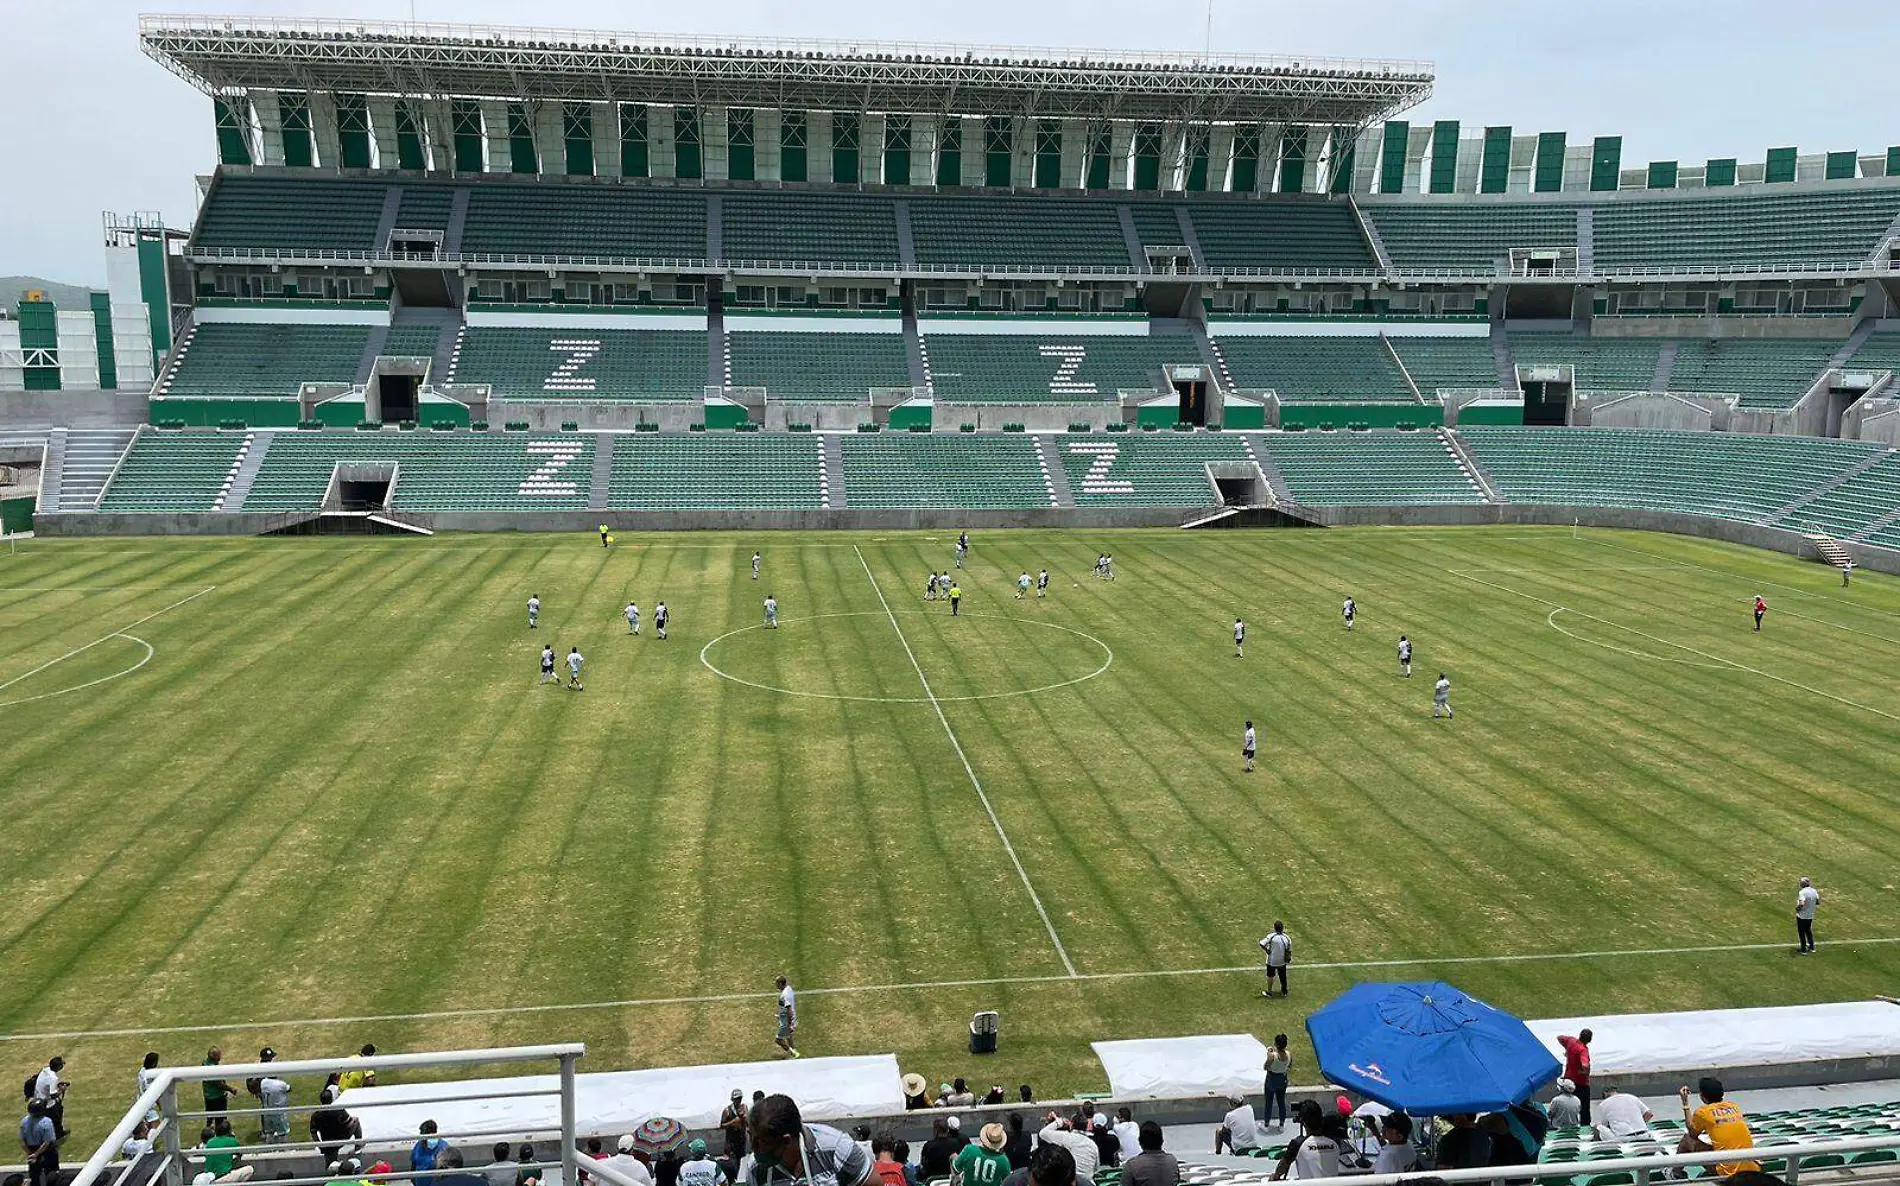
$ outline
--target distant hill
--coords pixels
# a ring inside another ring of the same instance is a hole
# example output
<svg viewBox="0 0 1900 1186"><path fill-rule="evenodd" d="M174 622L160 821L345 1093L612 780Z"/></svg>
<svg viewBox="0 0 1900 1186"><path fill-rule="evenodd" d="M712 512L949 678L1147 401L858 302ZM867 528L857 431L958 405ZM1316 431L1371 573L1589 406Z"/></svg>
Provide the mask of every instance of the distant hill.
<svg viewBox="0 0 1900 1186"><path fill-rule="evenodd" d="M91 289L81 286L65 284L27 276L0 277L0 307L12 312L24 292L35 289L42 290L48 299L61 309L80 310L89 307Z"/></svg>

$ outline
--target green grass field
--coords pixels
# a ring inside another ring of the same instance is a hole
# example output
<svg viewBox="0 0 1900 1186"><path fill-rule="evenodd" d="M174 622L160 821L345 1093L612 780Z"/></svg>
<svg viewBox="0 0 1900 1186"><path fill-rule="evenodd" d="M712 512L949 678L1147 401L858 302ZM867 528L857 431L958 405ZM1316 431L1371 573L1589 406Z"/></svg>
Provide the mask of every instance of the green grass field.
<svg viewBox="0 0 1900 1186"><path fill-rule="evenodd" d="M237 1058L268 1042L289 1057L582 1038L589 1069L768 1057L775 972L799 985L806 1054L897 1052L906 1070L1064 1092L1102 1088L1091 1039L1244 1031L1303 1035L1303 1015L1357 979L1441 977L1527 1016L1823 1001L1890 992L1900 971L1896 894L1900 583L1733 547L1658 536L1516 529L989 534L974 539L962 619L920 599L926 570L951 564L950 535L698 535L626 540L609 552L588 536L443 537L432 540L46 540L0 555L0 780L0 1044L21 1076L54 1051L66 1054L82 1143L128 1105L139 1053L194 1064L213 1041ZM1297 938L1292 1000L1261 1001L1255 943L1277 916ZM1807 873L1826 893L1817 959L1791 958L1794 879ZM536 685L541 643L587 654L586 693ZM1003 1053L980 1063L963 1051L970 1012L1003 1012ZM1047 564L1056 579L1048 602L1013 600L1014 576ZM1430 720L1430 683L1441 668L1454 680L1455 722ZM1260 727L1261 772L1241 773L1241 724ZM1402 630L1417 642L1417 675L1399 679L1393 645ZM618 611L631 594L647 613L642 637L628 638ZM1761 591L1772 605L1765 634L1751 633L1745 599ZM783 604L781 631L757 630L766 591ZM657 599L675 610L671 641L650 636ZM1116 554L1116 583L1087 575L1099 548ZM1338 603L1349 592L1362 609L1356 633L1342 630ZM1250 623L1246 658L1232 657L1234 615ZM542 629L525 629L528 594L544 599Z"/></svg>

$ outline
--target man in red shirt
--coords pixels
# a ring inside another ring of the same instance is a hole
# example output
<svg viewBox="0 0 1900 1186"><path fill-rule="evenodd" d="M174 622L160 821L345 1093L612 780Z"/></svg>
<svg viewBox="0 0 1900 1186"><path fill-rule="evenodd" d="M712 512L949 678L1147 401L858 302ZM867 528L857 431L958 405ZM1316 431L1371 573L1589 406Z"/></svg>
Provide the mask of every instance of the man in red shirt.
<svg viewBox="0 0 1900 1186"><path fill-rule="evenodd" d="M1753 611L1755 632L1761 632L1762 623L1767 607L1764 599L1759 594L1754 600Z"/></svg>
<svg viewBox="0 0 1900 1186"><path fill-rule="evenodd" d="M1589 1045L1593 1037L1592 1029L1584 1028L1576 1036L1560 1035L1557 1040L1564 1053L1565 1068L1562 1077L1574 1082L1580 1106L1581 1123L1591 1125L1590 1061Z"/></svg>

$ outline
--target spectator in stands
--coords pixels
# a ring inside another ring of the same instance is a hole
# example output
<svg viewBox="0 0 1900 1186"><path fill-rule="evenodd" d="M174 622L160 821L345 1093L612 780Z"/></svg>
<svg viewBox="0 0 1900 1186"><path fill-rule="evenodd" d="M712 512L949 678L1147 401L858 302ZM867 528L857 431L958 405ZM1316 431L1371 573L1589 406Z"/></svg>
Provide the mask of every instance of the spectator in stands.
<svg viewBox="0 0 1900 1186"><path fill-rule="evenodd" d="M1112 1130L1118 1144L1121 1163L1125 1165L1141 1152L1140 1141L1140 1127L1133 1121L1131 1108L1123 1106L1117 1109L1116 1119Z"/></svg>
<svg viewBox="0 0 1900 1186"><path fill-rule="evenodd" d="M1452 1128L1439 1139L1436 1154L1437 1169L1444 1170L1486 1167L1490 1164L1491 1144L1489 1135L1477 1127L1475 1113L1461 1113L1446 1117Z"/></svg>
<svg viewBox="0 0 1900 1186"><path fill-rule="evenodd" d="M1118 1167L1120 1163L1120 1143L1113 1133L1110 1117L1105 1113L1098 1112L1092 1116L1086 1133L1096 1146L1098 1155L1098 1168L1111 1168Z"/></svg>
<svg viewBox="0 0 1900 1186"><path fill-rule="evenodd" d="M1018 1089L1019 1097L1019 1102L1028 1103L1034 1102L1034 1096L1030 1085L1026 1083L1019 1085Z"/></svg>
<svg viewBox="0 0 1900 1186"><path fill-rule="evenodd" d="M953 1162L953 1183L957 1186L998 1186L1011 1173L1004 1150L1007 1143L1007 1136L1003 1126L994 1122L983 1126L976 1141L959 1152Z"/></svg>
<svg viewBox="0 0 1900 1186"><path fill-rule="evenodd" d="M980 1102L984 1106L1000 1105L1007 1102L1005 1093L1001 1085L992 1085Z"/></svg>
<svg viewBox="0 0 1900 1186"><path fill-rule="evenodd" d="M729 1102L722 1111L719 1123L723 1140L722 1156L727 1163L726 1171L729 1179L737 1173L738 1167L746 1152L746 1130L748 1119L743 1090L735 1087L731 1092Z"/></svg>
<svg viewBox="0 0 1900 1186"><path fill-rule="evenodd" d="M1702 1077L1697 1086L1702 1105L1691 1110L1690 1090L1686 1085L1679 1089L1686 1130L1678 1146L1678 1153L1702 1152L1711 1149L1720 1151L1749 1149L1754 1142L1744 1114L1737 1104L1725 1100L1722 1081L1713 1077ZM1748 1171L1761 1171L1760 1163L1751 1159L1717 1163L1716 1173L1724 1177Z"/></svg>
<svg viewBox="0 0 1900 1186"><path fill-rule="evenodd" d="M447 1143L437 1136L439 1125L432 1119L426 1119L419 1127L419 1138L412 1146L410 1157L411 1170L417 1172L433 1171L441 1164L443 1155L448 1148ZM425 1183L435 1181L431 1178L420 1180Z"/></svg>
<svg viewBox="0 0 1900 1186"><path fill-rule="evenodd" d="M928 1097L927 1080L921 1075L913 1072L904 1075L902 1081L906 1110L921 1110L932 1106Z"/></svg>
<svg viewBox="0 0 1900 1186"><path fill-rule="evenodd" d="M32 1098L41 1101L46 1117L52 1121L57 1139L64 1140L70 1134L63 1121L64 1099L70 1084L63 1076L65 1063L62 1057L54 1056L37 1073L33 1083Z"/></svg>
<svg viewBox="0 0 1900 1186"><path fill-rule="evenodd" d="M128 1160L135 1160L152 1152L154 1147L151 1137L152 1125L146 1121L140 1121L135 1127L132 1134L121 1146L121 1156Z"/></svg>
<svg viewBox="0 0 1900 1186"><path fill-rule="evenodd" d="M974 1107L976 1100L974 1094L970 1091L964 1078L956 1077L940 1102L940 1106L959 1108Z"/></svg>
<svg viewBox="0 0 1900 1186"><path fill-rule="evenodd" d="M861 1124L855 1126L852 1132L853 1139L860 1145L868 1156L872 1154L872 1132L869 1125Z"/></svg>
<svg viewBox="0 0 1900 1186"><path fill-rule="evenodd" d="M1164 1135L1161 1126L1152 1120L1139 1124L1137 1142L1139 1151L1125 1161L1123 1169L1123 1186L1179 1186L1181 1178L1179 1164L1176 1158L1163 1150Z"/></svg>
<svg viewBox="0 0 1900 1186"><path fill-rule="evenodd" d="M217 1179L231 1173L236 1166L238 1155L235 1151L240 1145L227 1118L221 1116L214 1120L214 1136L205 1143L204 1167Z"/></svg>
<svg viewBox="0 0 1900 1186"><path fill-rule="evenodd" d="M1487 1113L1479 1119L1479 1127L1490 1139L1490 1151L1487 1164L1493 1166L1507 1166L1527 1164L1534 1159L1532 1153L1512 1130L1510 1123L1504 1113Z"/></svg>
<svg viewBox="0 0 1900 1186"><path fill-rule="evenodd" d="M1042 1146L1056 1146L1066 1150L1073 1163L1072 1171L1077 1177L1092 1182L1099 1165L1099 1155L1096 1145L1089 1137L1075 1130L1073 1121L1059 1117L1055 1112L1049 1112L1044 1126L1037 1135ZM1031 1175L1035 1176L1036 1157L1032 1156Z"/></svg>
<svg viewBox="0 0 1900 1186"><path fill-rule="evenodd" d="M53 1121L47 1116L44 1104L36 1099L27 1102L27 1113L19 1126L20 1142L28 1173L28 1186L54 1186L59 1174L58 1146Z"/></svg>
<svg viewBox="0 0 1900 1186"><path fill-rule="evenodd" d="M372 1087L376 1085L375 1069L353 1066L340 1074L338 1086L345 1091L365 1087ZM367 1043L362 1046L356 1059L369 1059L376 1055L377 1047L372 1043Z"/></svg>
<svg viewBox="0 0 1900 1186"><path fill-rule="evenodd" d="M1225 1116L1222 1124L1216 1129L1214 1154L1221 1154L1224 1148L1237 1155L1246 1155L1259 1146L1258 1126L1250 1106L1243 1096L1229 1095L1230 1110Z"/></svg>
<svg viewBox="0 0 1900 1186"><path fill-rule="evenodd" d="M1551 1126L1563 1128L1575 1127L1581 1123L1581 1106L1576 1095L1575 1085L1569 1078L1561 1078L1557 1081L1558 1093L1550 1102L1547 1109Z"/></svg>
<svg viewBox="0 0 1900 1186"><path fill-rule="evenodd" d="M161 1060L159 1053L154 1051L145 1054L137 1078L137 1094L141 1098L157 1078ZM159 1109L155 1106L148 1110L146 1120L152 1124L156 1124L160 1118Z"/></svg>
<svg viewBox="0 0 1900 1186"><path fill-rule="evenodd" d="M602 1163L638 1182L650 1185L652 1180L648 1166L635 1154L635 1141L630 1134L620 1136L617 1144L617 1152ZM506 1145L497 1145L497 1157L505 1157ZM492 1181L488 1186L497 1186Z"/></svg>
<svg viewBox="0 0 1900 1186"><path fill-rule="evenodd" d="M1291 1170L1296 1179L1332 1178L1339 1175L1340 1143L1328 1131L1328 1119L1315 1101L1305 1100L1298 1106L1297 1117L1301 1132L1288 1145L1279 1160L1272 1176L1273 1181L1285 1180Z"/></svg>
<svg viewBox="0 0 1900 1186"><path fill-rule="evenodd" d="M933 1122L932 1135L922 1147L919 1163L919 1176L927 1181L949 1176L952 1160L961 1147L961 1140L951 1133L949 1118L939 1117Z"/></svg>
<svg viewBox="0 0 1900 1186"><path fill-rule="evenodd" d="M538 1159L532 1144L524 1142L519 1148L517 1156L517 1176L515 1186L532 1186L540 1181L543 1171L535 1165Z"/></svg>
<svg viewBox="0 0 1900 1186"><path fill-rule="evenodd" d="M216 1078L206 1078L202 1084L205 1111L214 1113L227 1111L228 1100L234 1089L230 1083ZM202 1066L213 1067L220 1065L222 1060L221 1048L214 1046L208 1050Z"/></svg>
<svg viewBox="0 0 1900 1186"><path fill-rule="evenodd" d="M446 1146L437 1168L442 1171L435 1179L435 1186L484 1186L484 1180L481 1176L467 1171L463 1154L453 1146Z"/></svg>
<svg viewBox="0 0 1900 1186"><path fill-rule="evenodd" d="M772 1186L776 1183L796 1182L801 1186L882 1186L871 1160L847 1135L830 1126L804 1123L796 1103L788 1096L777 1094L768 1096L752 1110L750 1134L753 1152L742 1167L741 1186Z"/></svg>
<svg viewBox="0 0 1900 1186"><path fill-rule="evenodd" d="M333 1085L324 1088L320 1101L323 1106L311 1112L308 1121L310 1140L317 1144L325 1164L339 1160L345 1142L357 1142L350 1152L359 1151L363 1135L360 1122L337 1103L338 1089ZM493 1186L505 1186L497 1181Z"/></svg>
<svg viewBox="0 0 1900 1186"><path fill-rule="evenodd" d="M904 1165L896 1156L895 1151L897 1142L894 1134L888 1131L875 1134L872 1141L873 1167L883 1186L908 1186Z"/></svg>
<svg viewBox="0 0 1900 1186"><path fill-rule="evenodd" d="M1092 1182L1080 1174L1071 1154L1063 1146L1045 1145L1037 1149L1027 1169L1014 1172L1004 1179L1003 1186L1093 1186Z"/></svg>
<svg viewBox="0 0 1900 1186"><path fill-rule="evenodd" d="M1372 1172L1378 1174L1412 1173L1418 1168L1418 1153L1411 1140L1413 1126L1411 1118L1403 1112L1391 1112L1380 1118L1380 1130L1381 1148L1373 1163Z"/></svg>
<svg viewBox="0 0 1900 1186"><path fill-rule="evenodd" d="M679 1149L662 1151L652 1164L651 1169L655 1186L677 1186L684 1160Z"/></svg>
<svg viewBox="0 0 1900 1186"><path fill-rule="evenodd" d="M1569 1079L1575 1087L1581 1123L1588 1124L1592 1122L1590 1083L1590 1044L1593 1039L1592 1029L1584 1028L1576 1036L1562 1035L1557 1040L1564 1053L1565 1063L1563 1077Z"/></svg>
<svg viewBox="0 0 1900 1186"><path fill-rule="evenodd" d="M893 1153L895 1158L904 1170L907 1186L919 1186L917 1167L910 1159L910 1146L906 1140L899 1137L895 1143Z"/></svg>
<svg viewBox="0 0 1900 1186"><path fill-rule="evenodd" d="M1596 1109L1596 1132L1598 1140L1624 1140L1651 1136L1649 1122L1654 1119L1652 1112L1641 1099L1615 1086L1609 1086Z"/></svg>
<svg viewBox="0 0 1900 1186"><path fill-rule="evenodd" d="M1032 1143L1021 1112L1011 1112L1006 1118L1006 1124L1009 1134L1009 1138L1005 1148L1005 1154L1009 1161L1012 1172L1023 1170L1028 1166L1032 1151Z"/></svg>
<svg viewBox="0 0 1900 1186"><path fill-rule="evenodd" d="M1274 1132L1283 1129L1288 1119L1286 1093L1289 1082L1291 1060L1287 1034L1276 1034L1265 1064L1265 1098L1263 1104L1263 1120Z"/></svg>
<svg viewBox="0 0 1900 1186"><path fill-rule="evenodd" d="M721 1186L729 1180L718 1164L709 1156L706 1141L695 1138L688 1146L688 1157L681 1166L679 1178L680 1186Z"/></svg>

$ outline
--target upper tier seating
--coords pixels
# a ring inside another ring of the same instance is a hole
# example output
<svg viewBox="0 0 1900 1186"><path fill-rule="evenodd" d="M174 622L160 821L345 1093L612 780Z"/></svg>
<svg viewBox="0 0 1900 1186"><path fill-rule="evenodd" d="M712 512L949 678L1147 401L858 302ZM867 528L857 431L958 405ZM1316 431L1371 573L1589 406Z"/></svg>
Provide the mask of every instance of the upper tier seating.
<svg viewBox="0 0 1900 1186"><path fill-rule="evenodd" d="M809 434L706 434L619 434L615 439L607 505L616 510L813 509L824 506L824 479L819 437Z"/></svg>
<svg viewBox="0 0 1900 1186"><path fill-rule="evenodd" d="M1455 268L1490 274L1512 248L1538 249L1576 246L1577 215L1575 206L1543 203L1443 202L1378 203L1363 206L1394 264L1400 268Z"/></svg>
<svg viewBox="0 0 1900 1186"><path fill-rule="evenodd" d="M932 333L924 338L934 394L939 400L967 402L1092 402L1115 399L1120 390L1165 391L1159 367L1169 364L1203 365L1195 340L1186 334L1089 336Z"/></svg>
<svg viewBox="0 0 1900 1186"><path fill-rule="evenodd" d="M1646 338L1591 338L1564 332L1513 332L1509 338L1517 366L1551 366L1568 364L1574 366L1574 389L1582 391L1629 392L1651 390L1661 349L1661 340Z"/></svg>
<svg viewBox="0 0 1900 1186"><path fill-rule="evenodd" d="M378 357L433 357L440 338L441 327L436 325L407 325L392 327Z"/></svg>
<svg viewBox="0 0 1900 1186"><path fill-rule="evenodd" d="M1064 435L1052 438L1077 506L1212 506L1221 501L1204 468L1209 461L1252 461L1245 438L1232 433L1195 433L1145 432L1121 434Z"/></svg>
<svg viewBox="0 0 1900 1186"><path fill-rule="evenodd" d="M801 261L836 264L896 266L900 256L893 202L887 198L844 194L808 195L783 192L741 192L722 195L722 255L725 260Z"/></svg>
<svg viewBox="0 0 1900 1186"><path fill-rule="evenodd" d="M204 205L194 243L197 248L293 249L368 252L381 247L375 241L388 186L383 183L307 178L230 176L219 177L210 200Z"/></svg>
<svg viewBox="0 0 1900 1186"><path fill-rule="evenodd" d="M1506 501L1560 505L1671 510L1748 521L1760 521L1880 449L1865 442L1702 432L1679 432L1621 429L1471 427L1457 433Z"/></svg>
<svg viewBox="0 0 1900 1186"><path fill-rule="evenodd" d="M1438 432L1363 431L1319 433L1268 433L1255 438L1256 446L1264 451L1278 468L1296 501L1316 505L1407 505L1483 503L1483 496Z"/></svg>
<svg viewBox="0 0 1900 1186"><path fill-rule="evenodd" d="M403 182L401 202L394 227L406 230L429 230L446 231L450 222L454 196L454 187L448 184Z"/></svg>
<svg viewBox="0 0 1900 1186"><path fill-rule="evenodd" d="M1793 340L1719 339L1681 341L1668 385L1672 392L1741 394L1743 406L1789 407L1808 391L1832 355L1842 346L1840 340Z"/></svg>
<svg viewBox="0 0 1900 1186"><path fill-rule="evenodd" d="M866 402L869 390L911 387L905 340L901 333L835 333L734 330L727 334L732 384L737 387L764 387L773 401Z"/></svg>
<svg viewBox="0 0 1900 1186"><path fill-rule="evenodd" d="M250 438L244 431L158 431L141 428L99 503L100 512L209 512L236 467L238 456Z"/></svg>
<svg viewBox="0 0 1900 1186"><path fill-rule="evenodd" d="M288 397L296 395L302 382L353 383L371 331L369 326L208 322L197 325L164 393L173 397Z"/></svg>
<svg viewBox="0 0 1900 1186"><path fill-rule="evenodd" d="M1816 193L1765 193L1611 202L1596 206L1593 216L1594 262L1598 269L1672 267L1677 268L1752 267L1858 264L1872 254L1882 233L1900 212L1900 190L1882 188Z"/></svg>
<svg viewBox="0 0 1900 1186"><path fill-rule="evenodd" d="M1391 336L1388 340L1396 350L1420 392L1429 399L1440 388L1488 389L1499 387L1499 377L1489 337L1433 337Z"/></svg>
<svg viewBox="0 0 1900 1186"><path fill-rule="evenodd" d="M590 255L629 258L696 261L707 257L706 196L698 191L587 185L560 186L514 183L472 185L461 247L467 253L517 253L533 255Z"/></svg>
<svg viewBox="0 0 1900 1186"><path fill-rule="evenodd" d="M1379 269L1350 206L1345 200L1290 200L1199 202L1191 205L1193 223L1208 266L1217 269L1324 270L1375 272Z"/></svg>
<svg viewBox="0 0 1900 1186"><path fill-rule="evenodd" d="M1171 203L1155 202L1130 203L1131 216L1139 239L1145 247L1177 247L1186 245L1187 241L1181 228L1176 212L1183 207Z"/></svg>
<svg viewBox="0 0 1900 1186"><path fill-rule="evenodd" d="M1115 206L1105 201L1015 196L916 197L908 201L918 262L922 265L986 265L1000 268L1059 269L1095 266L1127 270L1132 265Z"/></svg>
<svg viewBox="0 0 1900 1186"><path fill-rule="evenodd" d="M1024 434L970 436L882 433L846 435L840 441L849 506L856 508L950 507L972 509L1021 509L1053 506L1051 488L1034 438Z"/></svg>
<svg viewBox="0 0 1900 1186"><path fill-rule="evenodd" d="M397 510L424 512L515 510L584 510L588 507L595 441L591 434L551 434L406 431L385 429L380 431L275 431L247 497L239 509L246 511L318 511L337 462L395 461L400 467L393 494Z"/></svg>
<svg viewBox="0 0 1900 1186"><path fill-rule="evenodd" d="M1877 371L1882 370L1900 371L1900 332L1889 331L1872 333L1853 356L1848 365L1848 369ZM1890 389L1886 394L1890 398L1894 395Z"/></svg>
<svg viewBox="0 0 1900 1186"><path fill-rule="evenodd" d="M1414 395L1380 337L1373 335L1333 336L1251 336L1223 335L1214 340L1234 384L1241 390L1274 390L1283 403L1306 400L1385 401L1414 401Z"/></svg>
<svg viewBox="0 0 1900 1186"><path fill-rule="evenodd" d="M553 329L470 325L466 331L454 376L455 383L490 384L494 395L514 399L543 400L607 399L637 401L700 400L708 381L708 334L697 319L681 318L694 329Z"/></svg>
<svg viewBox="0 0 1900 1186"><path fill-rule="evenodd" d="M1820 532L1839 537L1858 534L1888 515L1900 510L1900 454L1888 453L1866 470L1833 489L1800 504L1776 521L1778 525L1809 532Z"/></svg>

